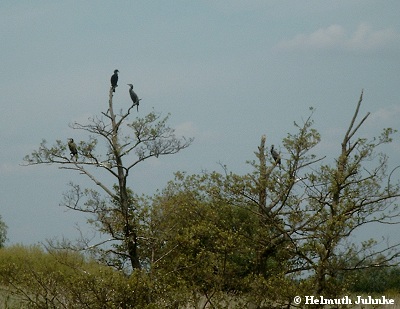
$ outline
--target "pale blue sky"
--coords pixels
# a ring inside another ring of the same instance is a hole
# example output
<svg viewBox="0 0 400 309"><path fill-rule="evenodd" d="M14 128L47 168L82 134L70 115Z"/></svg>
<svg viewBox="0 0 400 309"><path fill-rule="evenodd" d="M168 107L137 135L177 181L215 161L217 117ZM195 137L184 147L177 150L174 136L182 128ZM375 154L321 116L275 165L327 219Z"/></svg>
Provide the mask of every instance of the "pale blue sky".
<svg viewBox="0 0 400 309"><path fill-rule="evenodd" d="M88 183L82 176L49 166L21 167L22 158L38 146L43 137L50 142L72 136L78 140L86 136L69 128L68 123L82 121L107 109L109 79L114 69L120 69L120 84L115 95L115 105L122 107L130 104L127 83L133 83L142 103L139 114L144 115L153 109L164 114L171 113L170 123L179 133L195 137L194 145L177 155L151 160L136 170L131 185L136 192L150 194L163 187L177 169L199 174L203 170L219 170L219 161L227 165L230 170L240 173L248 171L245 161L251 159L262 134L267 134L267 143L278 145L288 132L294 132L293 121L308 117L308 106L316 107L315 126L322 134L321 153L333 154L339 151L340 139L351 117L361 91L365 89L362 114L371 111L372 115L362 131L365 136L377 135L381 128L390 126L399 129L400 49L400 2L363 0L323 1L286 0L181 1L14 1L2 0L0 4L1 110L0 213L9 228L9 243L36 243L55 236L73 238L77 235L74 223L84 221L82 215L66 211L58 205L69 181L73 180L84 185ZM398 136L393 145L385 148L392 158L393 166L400 164Z"/></svg>

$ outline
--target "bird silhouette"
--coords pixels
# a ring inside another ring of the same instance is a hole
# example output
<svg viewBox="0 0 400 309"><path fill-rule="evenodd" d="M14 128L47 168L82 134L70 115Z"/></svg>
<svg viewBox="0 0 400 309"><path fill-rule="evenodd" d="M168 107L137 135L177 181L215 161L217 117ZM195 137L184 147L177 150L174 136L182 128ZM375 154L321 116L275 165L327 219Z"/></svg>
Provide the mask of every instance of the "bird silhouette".
<svg viewBox="0 0 400 309"><path fill-rule="evenodd" d="M78 153L76 144L75 144L73 139L71 137L68 142L68 146L70 151L71 157L71 158L75 157L75 161L78 157Z"/></svg>
<svg viewBox="0 0 400 309"><path fill-rule="evenodd" d="M116 69L115 71L114 69L114 74L112 75L110 80L111 82L111 86L113 90L113 92L115 92L115 88L119 85L117 85L118 79L118 72L120 72Z"/></svg>
<svg viewBox="0 0 400 309"><path fill-rule="evenodd" d="M281 158L278 152L276 152L275 148L274 150L274 145L271 145L271 149L270 151L273 158L276 164L280 166L278 167L281 168Z"/></svg>
<svg viewBox="0 0 400 309"><path fill-rule="evenodd" d="M129 93L131 98L133 102L133 106L137 105L137 110L138 112L139 102L140 101L137 95L133 90L133 86L132 84L128 84L126 85L130 86Z"/></svg>

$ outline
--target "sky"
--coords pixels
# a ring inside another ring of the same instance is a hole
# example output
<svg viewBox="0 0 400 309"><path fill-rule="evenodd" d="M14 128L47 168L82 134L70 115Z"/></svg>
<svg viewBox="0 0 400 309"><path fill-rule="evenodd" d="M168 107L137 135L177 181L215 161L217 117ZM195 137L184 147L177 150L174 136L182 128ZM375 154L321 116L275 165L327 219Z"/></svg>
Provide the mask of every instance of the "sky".
<svg viewBox="0 0 400 309"><path fill-rule="evenodd" d="M309 107L314 107L314 127L321 133L322 141L317 150L322 154L334 154L340 152L340 143L350 121L362 90L365 94L360 114L372 113L360 132L365 137L377 136L385 126L399 129L400 49L400 2L396 0L284 0L114 1L53 1L1 0L0 5L0 94L1 117L0 126L0 215L8 227L8 244L37 244L54 237L74 239L79 236L78 226L86 233L85 217L59 206L70 181L91 187L91 183L81 175L52 166L23 166L23 157L37 148L43 138L51 144L58 139L65 141L71 136L80 141L88 137L85 133L71 129L68 125L73 122L87 123L88 118L107 110L110 77L115 68L119 70L119 86L114 96L116 110L130 105L127 83L132 83L141 100L139 117L154 110L165 116L170 113L169 124L176 129L177 134L195 138L193 144L178 154L149 160L134 171L130 185L136 193L151 195L164 187L176 171L185 171L190 174L205 171L221 171L221 164L227 165L228 169L239 174L249 172L248 160L252 160L262 135L266 135L268 145L273 144L280 150L281 141L289 133L296 133L292 121L300 122L310 116ZM400 142L397 134L393 143L383 149L391 157L390 166L400 165Z"/></svg>

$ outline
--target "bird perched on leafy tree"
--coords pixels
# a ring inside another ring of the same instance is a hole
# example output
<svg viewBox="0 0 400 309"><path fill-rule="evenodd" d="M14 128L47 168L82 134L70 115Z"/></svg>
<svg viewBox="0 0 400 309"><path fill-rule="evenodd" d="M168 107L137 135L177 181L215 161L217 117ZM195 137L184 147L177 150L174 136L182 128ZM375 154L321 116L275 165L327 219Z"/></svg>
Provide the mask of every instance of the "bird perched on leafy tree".
<svg viewBox="0 0 400 309"><path fill-rule="evenodd" d="M75 157L75 161L78 157L78 153L76 144L75 144L73 139L71 137L68 141L68 145L70 152L71 158Z"/></svg>
<svg viewBox="0 0 400 309"><path fill-rule="evenodd" d="M137 105L137 110L138 112L139 102L140 101L137 95L133 90L133 86L132 84L128 84L126 85L130 86L129 93L131 98L133 102L133 106Z"/></svg>
<svg viewBox="0 0 400 309"><path fill-rule="evenodd" d="M118 72L120 72L116 69L115 71L114 69L114 73L111 77L111 86L113 90L113 92L115 92L115 88L119 85L117 85L118 81Z"/></svg>
<svg viewBox="0 0 400 309"><path fill-rule="evenodd" d="M274 149L274 145L271 145L271 149L270 151L273 158L276 164L280 166L278 167L281 168L281 158L279 153Z"/></svg>

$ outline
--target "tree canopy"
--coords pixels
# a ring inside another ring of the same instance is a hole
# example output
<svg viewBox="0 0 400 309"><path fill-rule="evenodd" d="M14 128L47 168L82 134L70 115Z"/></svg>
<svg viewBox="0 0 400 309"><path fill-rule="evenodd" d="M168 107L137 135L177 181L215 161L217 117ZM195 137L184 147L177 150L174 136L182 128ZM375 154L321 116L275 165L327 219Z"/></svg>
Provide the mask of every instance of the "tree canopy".
<svg viewBox="0 0 400 309"><path fill-rule="evenodd" d="M57 165L62 169L72 170L84 175L100 188L102 192L92 189L83 189L78 185L70 183L71 190L64 195L62 203L65 207L88 214L92 215L88 221L97 230L108 238L104 241L93 244L86 239L82 239L80 245L82 250L88 249L101 260L109 264L122 269L140 269L145 261L145 257L141 258L139 253L142 241L144 247L146 237L141 233L146 227L146 216L147 208L142 205L142 199L135 195L128 185L128 180L133 168L142 162L152 157L174 154L188 147L192 143L192 138L176 137L174 130L167 125L168 117L162 117L154 111L143 117L137 117L132 121L128 120L135 103L130 106L126 111L119 114L114 114L113 95L113 86L109 92L109 103L107 112L102 112L100 116L93 117L88 124L73 123L70 128L83 131L89 135L87 141L80 141L77 145L78 156L70 156L65 141L59 140L52 146L48 146L44 139L40 145L39 149L23 158L28 165L45 164ZM94 174L104 169L113 180L113 186L106 185L105 180ZM99 141L103 141L103 147L99 150ZM105 153L101 154L102 149Z"/></svg>
<svg viewBox="0 0 400 309"><path fill-rule="evenodd" d="M152 197L141 196L129 183L135 167L148 158L177 153L190 145L193 139L176 137L174 130L167 125L168 119L154 112L130 121L132 105L124 112L114 115L112 87L110 90L108 111L97 117L92 118L89 124L74 123L70 127L88 133L88 140L77 142L78 158L69 154L66 142L59 140L51 147L44 140L37 150L24 158L27 164L51 164L86 175L101 190L85 189L71 182L69 193L64 193L62 206L90 215L89 222L95 230L106 236L103 241L95 243L83 238L79 243L52 244L51 253L57 245L67 252L86 250L95 261L113 273L107 284L119 293L127 293L129 288L122 288L115 277L123 273L122 282L135 281L135 287L129 286L143 292L140 308L183 308L188 307L239 308L254 306L258 308L289 307L295 295L323 295L327 297L339 297L348 289L354 289L353 278L361 278L360 271L398 265L399 243L388 243L384 248L373 239L358 244L353 236L366 226L374 224L395 224L400 220L398 205L400 186L388 168L389 157L380 151L380 147L391 142L395 130L386 127L378 137L367 138L360 135L360 129L369 117L369 113L360 116L363 92L360 97L347 129L338 145L338 155L334 158L317 155L315 150L321 140L321 135L313 126L314 109L310 108L310 116L300 123L294 121L294 133L289 133L282 140L280 153L273 152L268 144L268 134L262 135L254 157L247 162L252 168L252 172L240 176L223 165L220 172L207 172L191 175L179 171L163 190ZM135 300L125 299L119 308L136 308ZM107 185L110 181L95 174L104 169L113 181L113 186ZM114 308L103 298L104 308Z"/></svg>

